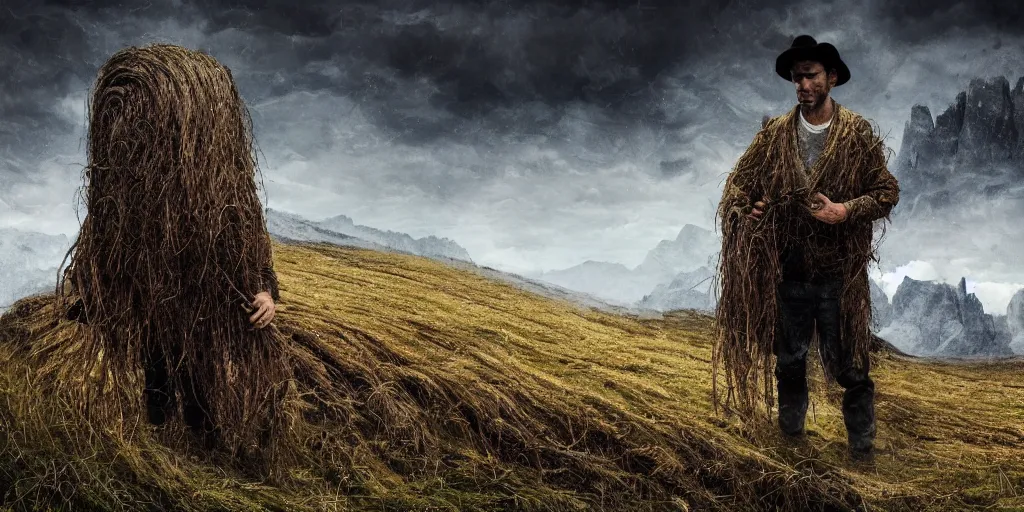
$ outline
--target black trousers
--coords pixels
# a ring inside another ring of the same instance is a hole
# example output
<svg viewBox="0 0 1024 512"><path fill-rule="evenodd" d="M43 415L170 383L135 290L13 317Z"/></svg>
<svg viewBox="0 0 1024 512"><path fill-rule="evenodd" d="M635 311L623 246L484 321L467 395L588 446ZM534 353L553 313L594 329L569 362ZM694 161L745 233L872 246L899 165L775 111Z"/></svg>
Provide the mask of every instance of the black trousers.
<svg viewBox="0 0 1024 512"><path fill-rule="evenodd" d="M807 357L813 333L817 329L820 350L826 369L844 389L842 410L851 448L857 450L870 449L875 435L874 384L869 375L869 367L855 368L853 353L841 347L840 298L843 283L840 277L817 277L809 280L806 273L792 272L797 266L790 266L790 272L785 272L778 290L780 325L781 332L777 332L775 345L777 390L779 410L779 426L786 434L795 435L803 431L808 403L808 389L806 375Z"/></svg>

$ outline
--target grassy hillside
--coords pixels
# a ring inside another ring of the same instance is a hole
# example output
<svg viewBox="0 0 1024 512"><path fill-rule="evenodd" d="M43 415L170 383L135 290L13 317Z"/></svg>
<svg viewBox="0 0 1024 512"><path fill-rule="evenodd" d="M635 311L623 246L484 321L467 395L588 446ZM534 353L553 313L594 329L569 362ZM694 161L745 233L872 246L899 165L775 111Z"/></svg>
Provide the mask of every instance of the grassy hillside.
<svg viewBox="0 0 1024 512"><path fill-rule="evenodd" d="M682 311L648 320L602 312L535 295L504 283L420 257L335 247L274 245L282 298L275 325L313 357L324 356L323 369L350 390L349 415L306 428L308 445L320 455L282 469L285 476L263 481L214 454L168 447L167 436L146 425L99 425L87 423L73 406L37 379L41 342L74 344L73 324L51 321L47 296L21 300L0 319L0 499L15 509L43 504L74 509L283 510L797 510L982 510L1024 510L1024 363L973 364L924 362L891 354L878 355L875 368L880 453L873 464L849 463L839 405L841 390L824 390L816 380L806 443L788 444L770 427L745 427L713 414L710 399L711 318Z"/></svg>

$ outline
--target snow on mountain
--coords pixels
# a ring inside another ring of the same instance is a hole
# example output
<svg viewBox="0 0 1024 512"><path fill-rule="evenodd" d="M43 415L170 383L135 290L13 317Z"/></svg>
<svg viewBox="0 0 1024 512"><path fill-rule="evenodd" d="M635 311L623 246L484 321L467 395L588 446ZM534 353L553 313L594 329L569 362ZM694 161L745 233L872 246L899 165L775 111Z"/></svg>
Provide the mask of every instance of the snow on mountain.
<svg viewBox="0 0 1024 512"><path fill-rule="evenodd" d="M355 224L352 219L343 214L323 220L317 224L322 227L337 233L355 237L397 250L425 256L438 256L465 261L472 261L468 252L454 241L447 238L439 238L432 235L416 239L407 234L393 231L386 231Z"/></svg>
<svg viewBox="0 0 1024 512"><path fill-rule="evenodd" d="M282 240L324 242L345 246L350 246L381 250L394 250L432 258L450 259L473 262L466 250L450 239L431 236L415 239L407 234L391 231L385 231L366 226L354 224L351 218L341 215L321 221L308 220L298 215L266 208L267 227L272 237Z"/></svg>
<svg viewBox="0 0 1024 512"><path fill-rule="evenodd" d="M674 240L663 240L650 250L643 261L636 269L644 274L663 276L670 279L682 272L692 272L702 267L715 265L717 258L717 254L721 247L721 239L715 232L690 224L686 224Z"/></svg>

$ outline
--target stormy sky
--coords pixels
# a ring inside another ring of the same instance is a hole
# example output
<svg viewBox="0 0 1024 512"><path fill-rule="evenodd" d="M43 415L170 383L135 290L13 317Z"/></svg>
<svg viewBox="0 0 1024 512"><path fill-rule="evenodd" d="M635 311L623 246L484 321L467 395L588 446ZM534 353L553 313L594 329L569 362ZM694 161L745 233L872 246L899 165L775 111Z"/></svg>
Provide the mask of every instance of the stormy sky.
<svg viewBox="0 0 1024 512"><path fill-rule="evenodd" d="M780 115L796 101L792 85L774 74L774 58L801 32L836 45L852 72L852 81L832 91L836 100L878 123L896 152L912 105L925 104L937 116L974 77L1006 76L1012 85L1024 72L1024 23L1019 0L981 2L848 0L838 2L666 1L400 1L354 2L269 0L192 2L157 0L147 2L3 0L0 6L0 226L67 235L77 233L76 196L85 159L85 101L99 66L124 46L169 42L207 51L231 69L254 120L268 206L317 220L342 213L375 228L451 238L467 249L477 263L522 273L563 268L591 259L636 265L659 240L674 238L686 222L711 229L724 177L765 114ZM998 271L974 265L970 279L988 308L1000 309L1024 279L1003 266ZM954 280L965 270L941 261L891 261L916 277Z"/></svg>

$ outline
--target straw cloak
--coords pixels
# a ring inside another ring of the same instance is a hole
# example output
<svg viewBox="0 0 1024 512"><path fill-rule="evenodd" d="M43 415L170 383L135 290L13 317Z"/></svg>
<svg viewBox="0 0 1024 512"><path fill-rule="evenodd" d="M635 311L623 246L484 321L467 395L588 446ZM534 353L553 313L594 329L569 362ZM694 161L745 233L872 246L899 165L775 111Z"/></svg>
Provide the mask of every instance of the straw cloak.
<svg viewBox="0 0 1024 512"><path fill-rule="evenodd" d="M273 324L256 330L248 319L254 294L265 291L280 299L271 242L257 188L258 167L250 117L229 70L210 55L172 45L156 44L141 48L131 47L117 52L100 69L89 102L89 164L85 170L84 196L88 213L67 256L70 260L56 293L67 316L79 320L74 340L58 350L73 354L71 389L84 395L75 401L95 416L130 417L140 412L143 381L166 382L172 415L187 416L183 402L196 403L226 447L246 450L283 431L292 416L294 381L290 342Z"/></svg>
<svg viewBox="0 0 1024 512"><path fill-rule="evenodd" d="M773 346L778 326L776 291L782 277L780 256L787 247L801 247L806 268L813 278L825 276L841 277L841 350L854 351L854 365L868 366L871 346L871 306L867 266L870 260L878 261L873 240L874 220L887 219L899 196L898 181L888 172L884 145L867 120L831 99L835 111L822 152L809 170L804 165L798 142L799 105L782 115L767 119L728 177L717 213L721 223L722 239L718 273L719 304L716 314L716 341L714 355L715 404L719 404L718 379L723 369L727 379L726 406L735 401L741 411L752 411L759 393L770 410L773 403ZM806 206L817 191L836 203L844 203L848 210L847 220L832 225L814 218ZM758 199L769 203L760 220L746 219Z"/></svg>

